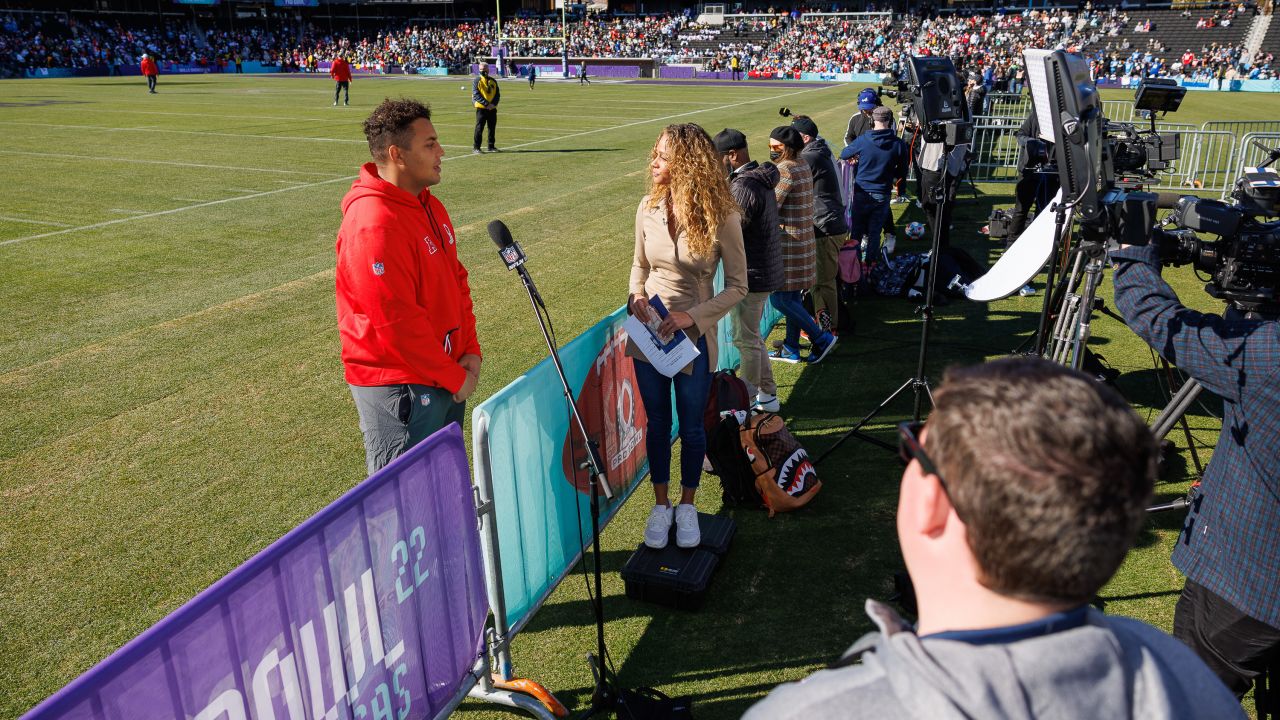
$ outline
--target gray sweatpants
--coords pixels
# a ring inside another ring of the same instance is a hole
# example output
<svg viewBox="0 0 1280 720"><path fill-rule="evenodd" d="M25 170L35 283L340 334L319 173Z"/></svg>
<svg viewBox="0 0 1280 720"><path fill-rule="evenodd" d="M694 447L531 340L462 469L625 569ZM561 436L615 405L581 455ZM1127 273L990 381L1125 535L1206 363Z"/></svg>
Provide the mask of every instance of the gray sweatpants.
<svg viewBox="0 0 1280 720"><path fill-rule="evenodd" d="M359 413L359 425L364 437L368 473L371 475L430 435L454 422L461 424L465 416L465 403L454 403L452 393L443 388L414 384L385 386L363 386L349 385Z"/></svg>

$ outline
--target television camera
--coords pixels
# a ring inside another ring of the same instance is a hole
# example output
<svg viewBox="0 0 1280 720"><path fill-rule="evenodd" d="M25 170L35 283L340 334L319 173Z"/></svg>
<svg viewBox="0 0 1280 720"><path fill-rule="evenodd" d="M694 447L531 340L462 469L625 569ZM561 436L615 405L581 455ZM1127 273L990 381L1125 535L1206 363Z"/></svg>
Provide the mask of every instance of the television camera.
<svg viewBox="0 0 1280 720"><path fill-rule="evenodd" d="M1228 203L1185 195L1177 201L1173 211L1153 233L1152 240L1158 246L1162 263L1175 266L1190 265L1210 277L1205 289L1210 296L1227 302L1243 312L1273 317L1280 316L1280 228L1280 220L1264 221L1268 218L1280 217L1280 175L1267 168L1280 158L1280 149L1269 148L1254 140L1255 145L1269 157L1261 166L1248 168L1236 182ZM1216 236L1217 240L1202 240L1200 234Z"/></svg>
<svg viewBox="0 0 1280 720"><path fill-rule="evenodd" d="M877 93L882 97L886 96L898 99L901 106L901 116L907 125L920 126L925 142L940 142L950 146L970 143L973 138L973 127L964 98L964 86L951 59L946 57L911 56L906 67L906 79L896 79L894 88L877 87Z"/></svg>

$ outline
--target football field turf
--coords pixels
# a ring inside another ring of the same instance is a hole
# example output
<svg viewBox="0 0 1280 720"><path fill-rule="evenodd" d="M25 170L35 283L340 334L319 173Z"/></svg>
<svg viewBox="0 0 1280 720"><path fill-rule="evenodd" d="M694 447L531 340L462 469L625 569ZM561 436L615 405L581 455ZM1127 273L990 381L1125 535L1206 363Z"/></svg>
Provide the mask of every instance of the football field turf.
<svg viewBox="0 0 1280 720"><path fill-rule="evenodd" d="M495 257L484 226L500 217L523 247L564 342L624 301L633 245L633 221L654 137L669 122L698 122L713 134L725 126L745 130L759 160L781 104L811 115L838 149L857 86L692 86L503 82L497 154L472 155L469 79L356 78L350 107L335 107L326 77L163 76L154 96L139 78L6 81L0 107L0 174L5 190L0 217L0 717L13 717L37 703L364 478L364 457L353 404L342 378L333 302L333 246L343 195L368 154L360 123L383 97L405 95L429 102L448 154L437 193L451 214L471 281L486 365L471 408L542 358L546 351L520 286ZM899 559L892 525L899 466L891 454L852 440L820 466L824 493L805 511L767 520L762 512L734 510L740 533L702 612L688 614L630 601L616 572L639 541L647 509L644 488L604 534L609 649L625 684L695 695L699 718L735 717L776 683L800 677L829 661L871 626L861 612L863 597L887 597ZM858 327L820 366L775 368L791 427L815 456L914 372L919 325L906 301L872 299L859 305ZM583 582L573 575L514 642L516 668L579 706L589 695L590 677L582 657L595 643ZM948 364L1007 354L1033 331L1041 300L1038 295L983 305L957 301L941 309L930 358L933 378ZM1110 612L1133 615L1169 629L1181 578L1167 562L1181 514L1154 515L1120 574L1102 593ZM1099 318L1093 347L1124 372L1119 388L1145 413L1163 404L1147 347L1113 319ZM1008 205L1011 185L985 185L962 193L954 241L988 263L995 247L975 232L993 205ZM1178 122L1275 117L1275 96L1189 94ZM1166 271L1188 305L1216 308L1187 269ZM1166 500L1183 492L1191 464L1184 450L1157 491ZM1201 442L1212 444L1218 426L1202 407L1189 418ZM902 400L872 426L882 436L912 408ZM719 485L709 478L698 503L705 512L719 509ZM506 715L468 702L467 716ZM922 221L917 209L893 206Z"/></svg>

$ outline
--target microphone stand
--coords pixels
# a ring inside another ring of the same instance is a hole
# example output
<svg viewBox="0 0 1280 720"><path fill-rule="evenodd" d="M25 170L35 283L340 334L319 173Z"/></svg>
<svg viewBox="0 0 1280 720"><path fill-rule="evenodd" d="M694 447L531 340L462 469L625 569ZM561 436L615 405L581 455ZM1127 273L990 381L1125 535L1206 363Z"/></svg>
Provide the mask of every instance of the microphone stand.
<svg viewBox="0 0 1280 720"><path fill-rule="evenodd" d="M576 401L568 381L556 346L552 339L544 313L549 313L522 261L515 269L519 274L537 318L552 361L562 386L572 420L586 447L587 457L582 466L589 471L591 492L590 513L591 520L594 594L591 602L596 626L596 654L588 653L587 658L594 680L594 687L590 706L581 717L586 717L613 710L617 705L622 691L615 689L616 679L607 669L607 649L605 643L600 540L599 507L601 494L607 499L612 499L613 493L608 483L597 442L589 435L576 406Z"/></svg>

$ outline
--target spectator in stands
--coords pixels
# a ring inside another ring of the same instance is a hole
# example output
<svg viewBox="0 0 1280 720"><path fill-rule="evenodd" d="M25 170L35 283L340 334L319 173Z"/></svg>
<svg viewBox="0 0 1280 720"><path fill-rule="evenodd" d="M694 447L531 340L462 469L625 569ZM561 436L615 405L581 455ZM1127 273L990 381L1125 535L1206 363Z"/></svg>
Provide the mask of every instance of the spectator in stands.
<svg viewBox="0 0 1280 720"><path fill-rule="evenodd" d="M339 95L343 95L343 106L349 105L349 87L352 77L351 67L344 54L338 54L332 61L330 72L331 77L335 82L335 92L333 106L338 106Z"/></svg>
<svg viewBox="0 0 1280 720"><path fill-rule="evenodd" d="M1042 359L1018 357L947 371L926 426L907 422L899 426L900 448L906 465L899 491L896 531L920 612L914 628L887 606L869 599L865 608L878 630L861 638L832 666L798 683L782 685L746 714L747 720L800 718L1087 717L1102 720L1129 718L1244 718L1238 702L1198 658L1175 639L1138 620L1104 615L1088 604L1121 564L1142 525L1155 471L1157 444L1145 424L1114 391L1083 374Z"/></svg>
<svg viewBox="0 0 1280 720"><path fill-rule="evenodd" d="M809 360L800 355L799 337L801 330L807 333L812 343L810 358L823 356L834 347L836 336L821 329L803 306L802 293L813 287L815 276L814 196L812 174L800 157L805 142L793 126L779 126L770 133L769 158L776 163L781 177L774 191L779 213L780 243L783 266L783 279L781 287L770 295L770 303L785 316L785 335L782 344L769 358L782 362L795 363Z"/></svg>
<svg viewBox="0 0 1280 720"><path fill-rule="evenodd" d="M140 68L140 72L146 79L149 93L155 94L158 80L158 64L147 54L143 54L141 59Z"/></svg>
<svg viewBox="0 0 1280 720"><path fill-rule="evenodd" d="M476 110L476 117L473 138L473 153L480 153L484 128L488 128L488 152L498 152L495 141L497 110L500 99L500 89L496 80L489 76L489 63L482 62L479 66L479 73L473 83L473 103Z"/></svg>
<svg viewBox="0 0 1280 720"><path fill-rule="evenodd" d="M742 229L747 268L747 295L731 312L733 341L741 356L741 376L755 394L754 405L768 412L778 412L780 408L776 386L760 326L765 306L771 293L781 287L783 270L780 243L778 208L774 191L780 176L778 169L772 165L762 166L750 158L747 140L743 133L734 129L726 129L715 136L714 141L729 174L729 186L734 199L742 210Z"/></svg>
<svg viewBox="0 0 1280 720"><path fill-rule="evenodd" d="M367 468L370 475L436 431L465 417L465 402L477 385L482 362L467 273L459 258L453 226L445 208L429 189L440 182L443 152L428 108L415 100L384 100L363 124L373 162L365 164L342 203L343 218L337 241L337 312L345 376L356 403L365 444Z"/></svg>
<svg viewBox="0 0 1280 720"><path fill-rule="evenodd" d="M828 332L838 327L839 304L836 279L839 270L838 261L839 249L849 237L849 228L845 219L845 206L840 186L840 177L835 167L833 154L811 117L798 115L793 118L792 127L798 131L805 143L799 157L809 168L813 179L816 274L812 292L814 312L820 328ZM831 348L827 347L822 353L814 353L810 362L818 362Z"/></svg>
<svg viewBox="0 0 1280 720"><path fill-rule="evenodd" d="M670 377L653 367L630 339L626 353L634 358L637 385L647 416L646 444L656 503L645 526L644 543L654 549L666 547L673 522L678 547L689 548L700 545L700 533L694 501L706 448L703 414L709 398L711 370L717 366L716 323L748 294L748 281L740 215L731 194L720 156L705 130L694 124L669 125L659 137L651 154L649 190L637 210L628 310L663 338L683 330L701 352L693 362ZM671 469L672 385L681 444L681 501L673 511L668 492ZM723 262L724 289L717 293L712 286L716 265ZM651 305L650 298L659 298L668 312L662 319Z"/></svg>

